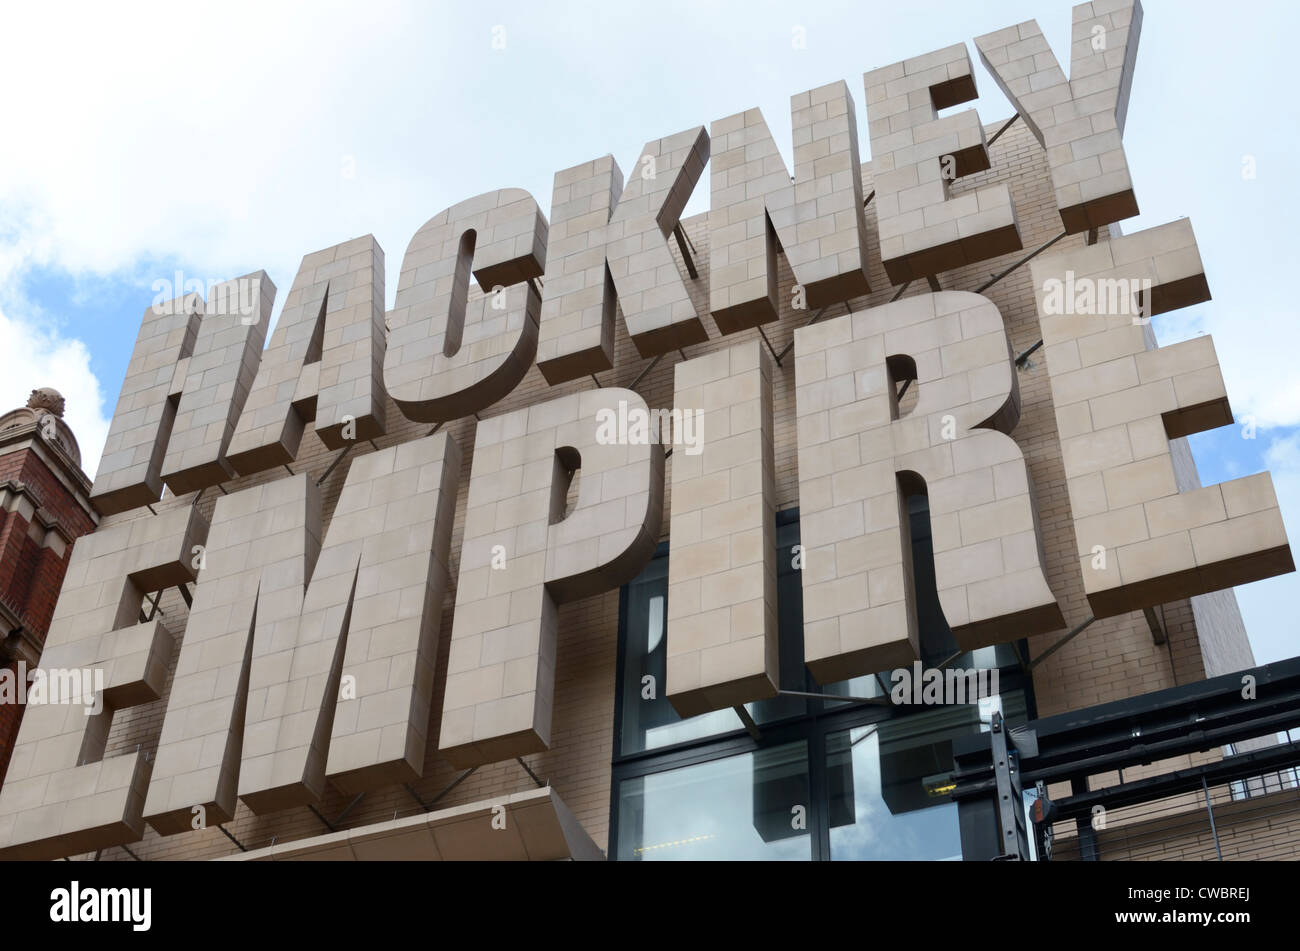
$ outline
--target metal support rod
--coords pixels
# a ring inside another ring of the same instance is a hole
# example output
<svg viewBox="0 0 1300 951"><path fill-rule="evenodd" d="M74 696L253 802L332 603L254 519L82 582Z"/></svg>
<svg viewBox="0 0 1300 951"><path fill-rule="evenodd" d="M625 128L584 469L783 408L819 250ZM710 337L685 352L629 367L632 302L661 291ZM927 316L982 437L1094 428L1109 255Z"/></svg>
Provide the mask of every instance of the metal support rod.
<svg viewBox="0 0 1300 951"><path fill-rule="evenodd" d="M425 808L429 812L435 804L449 793L465 779L475 771L478 767L469 767L435 796Z"/></svg>
<svg viewBox="0 0 1300 951"><path fill-rule="evenodd" d="M403 783L404 787L411 796L421 807L426 812L431 811L436 804L478 768L470 767L464 771L445 787L426 804L408 783Z"/></svg>
<svg viewBox="0 0 1300 951"><path fill-rule="evenodd" d="M289 465L283 463L283 467L290 476L296 475L295 474Z"/></svg>
<svg viewBox="0 0 1300 951"><path fill-rule="evenodd" d="M732 708L740 719L747 733L757 742L761 741L761 732L752 717L743 705L737 705Z"/></svg>
<svg viewBox="0 0 1300 951"><path fill-rule="evenodd" d="M243 852L247 852L248 850L238 839L221 825L215 827L220 831Z"/></svg>
<svg viewBox="0 0 1300 951"><path fill-rule="evenodd" d="M187 584L183 583L177 586L183 600L188 608L192 608L193 600L192 594L190 592Z"/></svg>
<svg viewBox="0 0 1300 951"><path fill-rule="evenodd" d="M338 831L334 825L318 810L312 804L307 804L307 806L312 813L324 824L331 833Z"/></svg>
<svg viewBox="0 0 1300 951"><path fill-rule="evenodd" d="M896 394L896 399L900 401L902 400L909 386L913 382L911 378L905 380L902 386Z"/></svg>
<svg viewBox="0 0 1300 951"><path fill-rule="evenodd" d="M431 436L437 433L442 426L443 426L443 422L438 422L429 432L426 436Z"/></svg>
<svg viewBox="0 0 1300 951"><path fill-rule="evenodd" d="M682 229L682 234L686 241L688 246L693 254L699 254L689 236L679 222L678 227Z"/></svg>
<svg viewBox="0 0 1300 951"><path fill-rule="evenodd" d="M143 860L125 845L121 845L120 847L124 851L133 859L138 862Z"/></svg>
<svg viewBox="0 0 1300 951"><path fill-rule="evenodd" d="M410 785L409 783L402 784L408 793L417 803L423 810L427 812L431 810L431 805L426 805L423 801Z"/></svg>
<svg viewBox="0 0 1300 951"><path fill-rule="evenodd" d="M327 479L333 471L346 457L354 447L355 443L353 442L344 447L341 451L330 464L320 478L316 483L318 488Z"/></svg>
<svg viewBox="0 0 1300 951"><path fill-rule="evenodd" d="M993 145L1020 117L1020 114L1017 112L987 141L986 148Z"/></svg>
<svg viewBox="0 0 1300 951"><path fill-rule="evenodd" d="M1078 625L1063 637L1029 663L1026 669L1031 671L1049 657L1085 630L1085 629L1097 619L1090 615L1087 619Z"/></svg>
<svg viewBox="0 0 1300 951"><path fill-rule="evenodd" d="M636 385L643 379L645 375L651 371L661 361L663 354L655 356L652 361L639 372L628 388L635 389Z"/></svg>
<svg viewBox="0 0 1300 951"><path fill-rule="evenodd" d="M821 307L804 325L804 327L810 326L819 320L828 307ZM778 366L781 365L782 361L794 346L793 335L791 342L787 345L776 359Z"/></svg>
<svg viewBox="0 0 1300 951"><path fill-rule="evenodd" d="M671 457L674 449L670 447L665 453L664 456L665 460Z"/></svg>
<svg viewBox="0 0 1300 951"><path fill-rule="evenodd" d="M870 724L863 734L850 742L850 749L873 735L878 731L879 724Z"/></svg>
<svg viewBox="0 0 1300 951"><path fill-rule="evenodd" d="M976 289L975 293L982 293L987 290L1023 265L1027 263L1062 239L1067 236L1067 232L1063 231L1058 235L1044 244L1002 272L994 276L987 282Z"/></svg>
<svg viewBox="0 0 1300 951"><path fill-rule="evenodd" d="M596 375L593 372L590 377L597 388L602 387Z"/></svg>
<svg viewBox="0 0 1300 951"><path fill-rule="evenodd" d="M787 690L778 690L778 696L789 696L845 703L868 703L880 705L890 705L891 702L888 697L875 697L871 698L851 696L838 696L821 693Z"/></svg>
<svg viewBox="0 0 1300 951"><path fill-rule="evenodd" d="M930 274L932 275L927 275L927 281L931 291L937 293L942 291L942 287L936 275Z"/></svg>
<svg viewBox="0 0 1300 951"><path fill-rule="evenodd" d="M900 299L902 295L906 292L912 282L911 279L901 286L895 295L890 300L891 303Z"/></svg>
<svg viewBox="0 0 1300 951"><path fill-rule="evenodd" d="M1168 641L1167 633L1164 626L1152 607L1143 607L1143 614L1153 638L1154 643L1158 645L1165 645Z"/></svg>
<svg viewBox="0 0 1300 951"><path fill-rule="evenodd" d="M541 780L522 758L517 756L516 760L520 765L528 774L539 788L543 788L548 784Z"/></svg>
<svg viewBox="0 0 1300 951"><path fill-rule="evenodd" d="M674 234L683 257L688 273L692 280L698 279L698 272L693 260L685 235L680 223L674 229Z"/></svg>
<svg viewBox="0 0 1300 951"><path fill-rule="evenodd" d="M1202 777L1202 786L1204 794L1211 831L1214 841L1217 856L1219 861L1223 862L1223 857L1221 849L1211 800L1207 783L1204 774Z"/></svg>
<svg viewBox="0 0 1300 951"><path fill-rule="evenodd" d="M777 354L769 339L761 326L758 326L757 329L768 348L773 358L779 363L778 355Z"/></svg>
<svg viewBox="0 0 1300 951"><path fill-rule="evenodd" d="M1043 346L1044 341L1041 339L1014 359L1017 366L1023 366L1025 362L1030 356Z"/></svg>
<svg viewBox="0 0 1300 951"><path fill-rule="evenodd" d="M362 791L350 802L334 821L334 825L339 825L354 808L365 796L365 791Z"/></svg>
<svg viewBox="0 0 1300 951"><path fill-rule="evenodd" d="M965 652L959 650L947 658L939 664L937 669L945 669L954 661L963 655Z"/></svg>
<svg viewBox="0 0 1300 951"><path fill-rule="evenodd" d="M864 201L864 208L868 206L871 202L876 194L875 190L874 190L868 194Z"/></svg>

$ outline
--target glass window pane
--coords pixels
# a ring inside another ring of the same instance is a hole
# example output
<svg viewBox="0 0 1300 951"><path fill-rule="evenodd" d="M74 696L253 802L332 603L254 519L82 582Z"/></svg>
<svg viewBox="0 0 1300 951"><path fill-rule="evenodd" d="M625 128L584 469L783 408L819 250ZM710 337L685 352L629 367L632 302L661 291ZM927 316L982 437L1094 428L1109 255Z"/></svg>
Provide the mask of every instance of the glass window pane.
<svg viewBox="0 0 1300 951"><path fill-rule="evenodd" d="M808 828L811 805L806 742L798 742L622 781L619 789L618 828L615 857L620 860L811 860L811 837Z"/></svg>
<svg viewBox="0 0 1300 951"><path fill-rule="evenodd" d="M938 707L827 735L828 818L832 860L960 860L961 848L956 804L951 801L952 741L957 736L987 731L993 712L1002 712L1010 725L1024 719L1024 697L1018 691L972 704Z"/></svg>

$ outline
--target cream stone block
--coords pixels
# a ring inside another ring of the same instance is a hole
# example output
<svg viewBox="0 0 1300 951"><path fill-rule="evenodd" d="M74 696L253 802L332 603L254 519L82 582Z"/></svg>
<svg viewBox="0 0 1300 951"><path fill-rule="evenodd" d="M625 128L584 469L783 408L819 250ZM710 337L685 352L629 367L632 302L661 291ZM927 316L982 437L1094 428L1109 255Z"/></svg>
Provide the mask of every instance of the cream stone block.
<svg viewBox="0 0 1300 951"><path fill-rule="evenodd" d="M806 630L817 623L816 637L806 640L806 660L817 681L826 683L910 663L918 654L916 616L905 495L924 491L929 498L939 599L947 621L964 650L1063 627L1062 613L1047 583L1031 483L1022 454L1009 434L1019 420L1019 394L1002 316L988 299L966 292L940 292L856 312L795 332L797 367L822 354L837 375L808 381L796 375L800 487L830 476L834 506L805 514L800 527L807 565L802 573ZM843 448L827 457L805 419L865 406ZM914 410L901 418L895 393L914 371L918 396Z"/></svg>
<svg viewBox="0 0 1300 951"><path fill-rule="evenodd" d="M115 711L157 700L164 689L174 636L159 618L142 622L141 603L145 593L194 581L194 549L205 541L208 525L196 508L190 507L105 527L77 540L48 634L38 676L67 685L57 698L50 692L42 703L30 695L0 797L0 859L48 859L135 841L143 836L143 805L153 763L141 750L105 758L106 743ZM95 673L102 677L103 695L93 695Z"/></svg>
<svg viewBox="0 0 1300 951"><path fill-rule="evenodd" d="M664 449L638 421L650 416L643 398L629 390L601 387L483 420L477 426L439 743L442 756L462 768L549 749L555 672L558 604L618 587L636 575L651 558L661 530ZM578 479L576 503L566 511L566 498L573 479ZM506 484L520 487L512 495L502 491Z"/></svg>
<svg viewBox="0 0 1300 951"><path fill-rule="evenodd" d="M237 795L258 813L319 801L327 778L343 789L360 790L419 778L424 763L442 594L445 587L460 452L448 433L438 434L354 458L322 544L319 490L306 474L255 486L219 499L173 684L145 810L146 820L162 835L188 831L195 807L202 807L210 824L231 818Z"/></svg>
<svg viewBox="0 0 1300 951"><path fill-rule="evenodd" d="M545 379L553 385L607 369L613 366L615 318L618 300L606 255L604 235L624 187L624 175L613 157L609 155L555 173L546 272L536 362Z"/></svg>
<svg viewBox="0 0 1300 951"><path fill-rule="evenodd" d="M1122 141L1143 16L1139 0L1109 0L1075 5L1071 37L1071 76L1068 80L1035 20L975 38L975 44L986 67L1046 151L1058 208L1067 233L1077 233L1112 223L1139 214Z"/></svg>
<svg viewBox="0 0 1300 951"><path fill-rule="evenodd" d="M383 366L384 385L407 419L425 422L443 422L474 414L507 395L524 376L536 356L541 300L533 279L541 277L546 266L548 225L534 198L522 189L502 189L460 202L427 221L413 236L403 259L394 310L387 315L389 331Z"/></svg>
<svg viewBox="0 0 1300 951"><path fill-rule="evenodd" d="M177 367L193 353L203 309L203 298L195 293L170 301L156 303L145 311L116 406L89 500L101 515L112 515L160 500L162 490L162 466L176 414L175 395L181 391L173 385Z"/></svg>
<svg viewBox="0 0 1300 951"><path fill-rule="evenodd" d="M1063 438L1063 460L1085 591L1095 617L1112 616L1295 570L1269 474L1264 473L1211 486L1180 485L1170 440L1233 422L1212 339L1205 336L1158 348L1149 324L1150 316L1210 298L1190 221L1182 220L1085 248L1045 256L1031 264L1055 410ZM1127 300L1140 295L1142 308L1134 313Z"/></svg>
<svg viewBox="0 0 1300 951"><path fill-rule="evenodd" d="M674 403L677 410L724 421L716 425L705 423L700 454L673 453L673 505L670 540L667 634L667 697L683 718L775 696L779 682L776 586L775 491L771 364L760 342L753 341L677 364ZM681 523L699 519L700 531L687 531Z"/></svg>
<svg viewBox="0 0 1300 951"><path fill-rule="evenodd" d="M1020 249L1022 245L1015 209L1005 183L950 197L950 183L961 177L991 168L983 126L974 108L939 119L939 110L978 98L970 57L964 44L958 44L864 73L872 157L875 205L883 263L892 283L900 284Z"/></svg>
<svg viewBox="0 0 1300 951"><path fill-rule="evenodd" d="M625 185L618 165L609 155L556 173L552 213L557 216L556 255L546 271L546 298L538 348L538 366L549 383L554 384L612 368L615 313L621 310L631 339L642 357L655 356L707 340L707 333L673 257L668 243L709 160L710 139L702 126L647 143Z"/></svg>
<svg viewBox="0 0 1300 951"><path fill-rule="evenodd" d="M226 456L233 468L242 476L294 462L306 424L314 421L316 434L331 450L384 434L386 427L382 370L386 341L384 318L384 254L374 237L369 235L304 256L269 345L263 355Z"/></svg>
<svg viewBox="0 0 1300 951"><path fill-rule="evenodd" d="M840 81L790 97L796 171L791 176L758 108L715 121L711 127L710 287L710 308L720 331L726 334L778 319L776 254L779 241L803 295L803 306L813 309L868 294L867 239L854 104L846 83Z"/></svg>
<svg viewBox="0 0 1300 951"><path fill-rule="evenodd" d="M182 495L225 482L235 476L226 454L258 369L277 288L263 270L213 286L206 303L193 350L185 367L184 381L162 468L162 478L175 495Z"/></svg>

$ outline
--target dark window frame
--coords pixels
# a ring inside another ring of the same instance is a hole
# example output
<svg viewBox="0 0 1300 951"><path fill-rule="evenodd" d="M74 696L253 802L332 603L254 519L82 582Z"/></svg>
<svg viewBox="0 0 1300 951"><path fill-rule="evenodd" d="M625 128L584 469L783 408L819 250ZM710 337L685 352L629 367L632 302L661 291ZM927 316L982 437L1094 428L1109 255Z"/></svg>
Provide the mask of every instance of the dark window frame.
<svg viewBox="0 0 1300 951"><path fill-rule="evenodd" d="M933 707L885 706L880 704L808 699L803 713L759 726L760 740L756 740L743 728L629 754L621 753L624 704L625 646L628 626L629 584L620 587L614 721L607 855L613 860L617 851L619 818L619 788L624 781L675 769L709 762L803 740L807 743L810 797L808 820L812 861L827 861L831 859L826 756L828 734L925 712ZM1037 718L1031 675L1023 670L1023 659L1020 667L999 667L999 694L1023 692L1027 719ZM793 507L776 512L776 529L799 522L799 508ZM652 558L668 557L669 542L659 543ZM1027 640L1014 641L1018 658L1027 657Z"/></svg>

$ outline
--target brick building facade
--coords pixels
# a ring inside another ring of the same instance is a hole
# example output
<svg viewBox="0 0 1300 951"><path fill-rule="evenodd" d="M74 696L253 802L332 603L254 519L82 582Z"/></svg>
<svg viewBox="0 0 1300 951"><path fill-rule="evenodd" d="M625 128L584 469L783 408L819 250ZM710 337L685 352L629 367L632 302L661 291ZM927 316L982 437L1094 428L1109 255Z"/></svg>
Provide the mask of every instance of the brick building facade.
<svg viewBox="0 0 1300 951"><path fill-rule="evenodd" d="M1038 713L1044 715L1131 696L1250 666L1253 661L1230 590L1159 606L1152 621L1141 612L1098 621L1035 669L1031 686ZM529 772L549 783L600 849L609 850L621 594L611 591L560 606L552 749L524 758ZM481 767L463 777L430 745L420 781L372 791L359 800L329 787L318 811L295 807L269 815L255 815L242 804L225 830L247 849L277 848L330 833L320 817L337 817L334 828L354 830L418 815L438 795L437 810L502 799L534 788L534 777L513 759ZM1031 357L1018 372L1023 415L1013 434L1026 459L1036 488L1049 582L1070 628L1090 614L1080 579L1049 386L1043 361ZM991 169L953 183L954 195L1002 181L1011 188L1026 248L1036 248L1060 233L1060 223L1043 152L1024 124L1015 124L990 147ZM793 359L787 359L772 372L778 510L798 507ZM472 416L447 425L463 452L452 546L451 583L445 601L429 737L436 737L455 595L456 562L462 537L476 423ZM600 374L601 386L635 386L651 406L671 405L676 352L648 372L619 321L614 371ZM1002 313L1014 352L1023 353L1040 338L1028 268L1020 268L985 292ZM240 854L224 831L210 828L164 837L150 829L129 848L138 859L213 858ZM162 700L123 711L113 722L105 755L157 745L166 703ZM292 469L320 482L327 522L344 481L348 465L331 466L338 454L317 441L310 424ZM550 387L535 366L518 388L484 414L484 418L592 386L589 379ZM196 505L208 516L221 494L286 477L282 469L226 482L221 489L175 498L168 493L153 507L159 514ZM826 317L885 303L897 294L881 268L871 206L867 206L872 294L829 309ZM709 238L705 215L683 221L700 277L688 283L702 313L707 311ZM1021 251L943 274L944 288L972 290L1020 259ZM372 443L382 449L426 434L429 426L404 420L390 400L388 433ZM787 307L763 331L778 353L810 315ZM175 586L164 591L158 610L182 640L188 604ZM688 350L690 358L761 338L755 329L722 338L707 317L709 340ZM1063 630L1032 637L1027 646L1032 657L1059 639ZM104 519L104 526L157 516L142 508ZM779 299L790 302L791 272L781 258ZM124 849L106 849L102 860L130 860ZM1066 237L1058 247L1084 246L1085 236ZM870 189L871 165L862 166L864 187ZM676 263L685 273L685 261L675 248ZM915 284L904 296L927 292ZM1185 466L1191 455L1176 444ZM363 442L356 454L375 451ZM1004 123L987 125L989 135Z"/></svg>
<svg viewBox="0 0 1300 951"><path fill-rule="evenodd" d="M976 39L981 56L1021 113L982 127L974 111L939 118L938 110L976 97L964 44L871 71L865 78L874 162L860 163L853 102L842 82L792 96L796 176L783 167L757 110L651 142L628 185L608 157L557 173L550 225L533 197L513 188L472 198L431 219L410 241L393 309L385 316L383 251L369 235L308 256L264 352L274 287L261 271L218 288L251 292L238 323L214 295L148 311L90 502L103 516L66 581L48 652L60 663L118 665L103 714L88 724L49 710L19 741L9 785L0 792L0 852L10 857L183 858L959 858L954 749L988 731L1239 672L1254 665L1231 585L1294 569L1268 475L1202 488L1185 435L1232 422L1209 341L1157 348L1148 320L1103 308L1057 321L1042 296L1053 269L1145 282L1135 296L1148 318L1209 296L1187 221L1125 237L1115 223L1138 213L1120 140L1141 19L1140 4L1102 1L1076 7L1070 84L1032 22ZM93 528L84 479L33 436L34 468L12 476L0 534L3 610L49 624L51 579L75 533ZM727 427L702 462L682 447L610 451L578 422L614 405L715 414ZM908 706L884 681L914 655L920 666L991 676L991 693ZM1220 788L1225 826L1246 856L1286 853L1294 820L1285 810L1265 819ZM1170 818L1115 815L1101 848L1141 858L1135 841ZM1213 745L1093 781L1102 785L1217 761L1229 750ZM711 213L677 220L708 161L714 177ZM57 518L27 499L41 481L74 489ZM1200 854L1204 843L1159 837L1158 855ZM1294 791L1294 772L1259 779L1263 796ZM1212 797L1172 805L1192 816Z"/></svg>
<svg viewBox="0 0 1300 951"><path fill-rule="evenodd" d="M5 634L0 650L0 664L14 675L37 666L75 540L95 528L97 517L89 502L90 481L81 468L80 450L70 428L62 421L63 399L55 390L35 390L27 406L0 415L0 618ZM0 703L0 783L4 777L23 712L21 703Z"/></svg>

